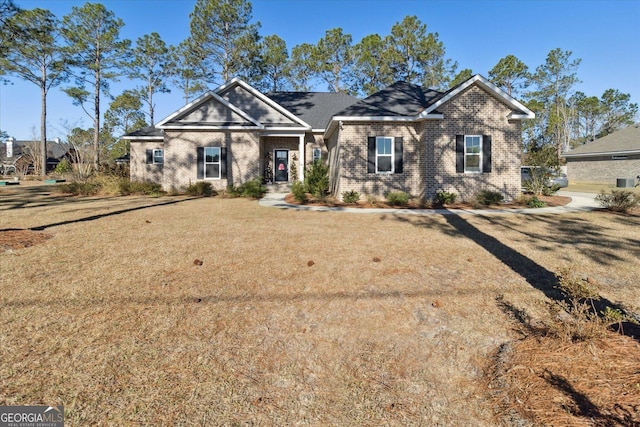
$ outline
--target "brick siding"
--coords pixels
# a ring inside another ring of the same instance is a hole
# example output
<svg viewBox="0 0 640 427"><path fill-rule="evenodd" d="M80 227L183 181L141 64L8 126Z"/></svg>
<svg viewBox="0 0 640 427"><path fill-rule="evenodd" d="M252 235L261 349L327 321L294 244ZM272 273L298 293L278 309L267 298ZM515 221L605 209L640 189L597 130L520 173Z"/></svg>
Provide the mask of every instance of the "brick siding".
<svg viewBox="0 0 640 427"><path fill-rule="evenodd" d="M162 179L164 164L146 164L146 150L151 149L164 149L164 145L162 141L131 141L130 148L130 177L131 181L162 183Z"/></svg>
<svg viewBox="0 0 640 427"><path fill-rule="evenodd" d="M634 178L640 174L640 154L634 155L627 155L625 159L612 160L612 156L608 156L572 158L567 158L567 174L570 182L578 182L608 184L615 185L618 178Z"/></svg>

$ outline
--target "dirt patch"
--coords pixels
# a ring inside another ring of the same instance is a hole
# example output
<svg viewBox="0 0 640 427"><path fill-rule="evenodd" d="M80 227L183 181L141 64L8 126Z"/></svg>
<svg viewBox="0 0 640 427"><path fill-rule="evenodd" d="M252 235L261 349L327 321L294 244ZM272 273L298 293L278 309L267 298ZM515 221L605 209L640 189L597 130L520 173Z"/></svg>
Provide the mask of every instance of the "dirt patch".
<svg viewBox="0 0 640 427"><path fill-rule="evenodd" d="M303 203L299 203L291 193L285 196L285 203L308 206L317 206L347 208L356 208L369 209L373 208L392 209L440 209L444 208L454 210L459 209L463 209L467 210L472 209L492 209L496 210L511 209L520 209L527 208L527 202L532 197L526 196L516 201L509 203L502 203L498 205L487 206L466 202L459 202L442 206L437 206L430 203L422 202L411 200L407 206L397 206L391 205L381 200L372 201L366 200L361 200L356 203L345 203L333 198L327 198L323 200L315 198L311 194L307 194L307 200ZM544 203L546 207L552 207L563 206L567 204L571 201L570 197L554 195L556 196L536 196L540 201Z"/></svg>
<svg viewBox="0 0 640 427"><path fill-rule="evenodd" d="M0 231L0 250L6 251L7 250L12 250L21 249L39 244L44 242L51 238L52 234L28 230L9 230L9 231Z"/></svg>
<svg viewBox="0 0 640 427"><path fill-rule="evenodd" d="M537 425L572 426L599 425L606 426L640 426L640 343L633 338L612 333L607 336L594 340L571 343L551 337L529 337L517 342L503 346L498 353L495 375L490 385L496 405L505 416L508 424L521 426L524 419Z"/></svg>

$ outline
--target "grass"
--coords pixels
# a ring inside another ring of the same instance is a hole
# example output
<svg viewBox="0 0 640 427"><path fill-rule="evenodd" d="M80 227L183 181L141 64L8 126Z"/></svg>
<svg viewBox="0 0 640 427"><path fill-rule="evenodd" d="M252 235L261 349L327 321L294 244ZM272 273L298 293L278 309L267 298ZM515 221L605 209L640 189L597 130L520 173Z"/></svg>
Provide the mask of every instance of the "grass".
<svg viewBox="0 0 640 427"><path fill-rule="evenodd" d="M579 265L581 273L600 283L602 297L640 313L640 285L636 279L640 252L640 217L599 212L552 215L448 216L364 215L329 212L300 212L260 207L254 200L174 197L77 198L45 193L52 190L35 187L0 191L0 234L20 231L27 234L47 234L27 247L13 248L0 242L0 405L64 405L67 425L291 425L500 425L502 418L483 379L498 348L520 337L505 303L536 319L548 316L546 305L554 291L553 272L566 265ZM640 389L630 384L628 392L640 399Z"/></svg>
<svg viewBox="0 0 640 427"><path fill-rule="evenodd" d="M606 192L610 192L612 190L627 190L631 191L640 192L640 187L628 188L617 188L615 184L604 184L584 182L570 182L568 187L562 190L578 192L595 193L600 193L601 189Z"/></svg>

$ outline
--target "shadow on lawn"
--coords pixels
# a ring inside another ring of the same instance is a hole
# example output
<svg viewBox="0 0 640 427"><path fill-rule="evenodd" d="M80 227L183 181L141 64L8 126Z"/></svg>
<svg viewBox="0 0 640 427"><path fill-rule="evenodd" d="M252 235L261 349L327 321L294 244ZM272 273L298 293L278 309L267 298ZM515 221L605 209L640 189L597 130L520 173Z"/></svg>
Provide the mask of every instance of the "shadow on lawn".
<svg viewBox="0 0 640 427"><path fill-rule="evenodd" d="M437 221L431 217L424 217L417 220L397 215L390 218L400 221L427 228L440 228L441 232L454 237L470 239L527 281L534 288L540 291L551 300L570 302L564 294L558 289L559 282L556 274L493 236L479 229L468 221L463 215L441 215L450 227L445 227L441 221ZM620 259L611 249L633 253L637 253L640 242L622 236L613 236L607 237L606 233L596 231L594 226L587 221L559 218L551 220L544 216L535 216L529 219L546 221L553 222L558 227L552 236L540 236L521 229L515 229L516 225L505 218L482 217L494 227L502 227L523 233L532 245L538 245L536 239L545 239L548 246L554 243L551 239L557 239L555 243L561 245L579 243L588 245L589 248L599 248L600 252L592 254L599 258ZM625 308L605 298L601 297L596 301L592 301L597 314L609 307L626 313ZM540 250L549 250L549 247L539 247ZM521 228L523 222L519 219Z"/></svg>
<svg viewBox="0 0 640 427"><path fill-rule="evenodd" d="M114 216L126 213L155 207L171 205L184 202L190 200L194 200L194 198L181 198L167 201L163 201L159 203L146 204L139 206L131 207L89 216L51 223L43 225L27 228L28 230L37 231L43 231L49 228L76 223L88 222L107 217ZM4 229L0 229L0 232L7 231L15 231L21 229L13 228L6 228Z"/></svg>

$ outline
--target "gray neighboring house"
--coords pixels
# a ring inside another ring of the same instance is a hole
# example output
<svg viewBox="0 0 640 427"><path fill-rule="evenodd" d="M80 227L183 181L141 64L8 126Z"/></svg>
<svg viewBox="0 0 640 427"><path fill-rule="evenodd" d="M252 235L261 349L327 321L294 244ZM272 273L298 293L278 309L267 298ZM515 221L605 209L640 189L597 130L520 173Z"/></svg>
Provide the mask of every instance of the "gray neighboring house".
<svg viewBox="0 0 640 427"><path fill-rule="evenodd" d="M480 75L476 75L445 93L404 82L398 82L362 100L338 93L292 92L263 94L239 79L235 79L205 94L158 123L155 128L148 128L125 136L131 143L131 179L158 182L167 190L180 190L197 181L207 180L217 189L242 183L261 175L270 182L285 183L304 178L304 168L318 158L329 165L331 193L339 198L344 191L357 191L362 195L384 196L391 191L403 191L417 197L430 198L438 191L453 191L466 200L482 190L498 191L507 199L518 197L520 190L521 120L534 118L533 112Z"/></svg>
<svg viewBox="0 0 640 427"><path fill-rule="evenodd" d="M605 136L594 141L563 153L567 166L567 174L572 182L578 182L608 184L616 184L619 178L633 179L640 174L640 124L635 124Z"/></svg>

